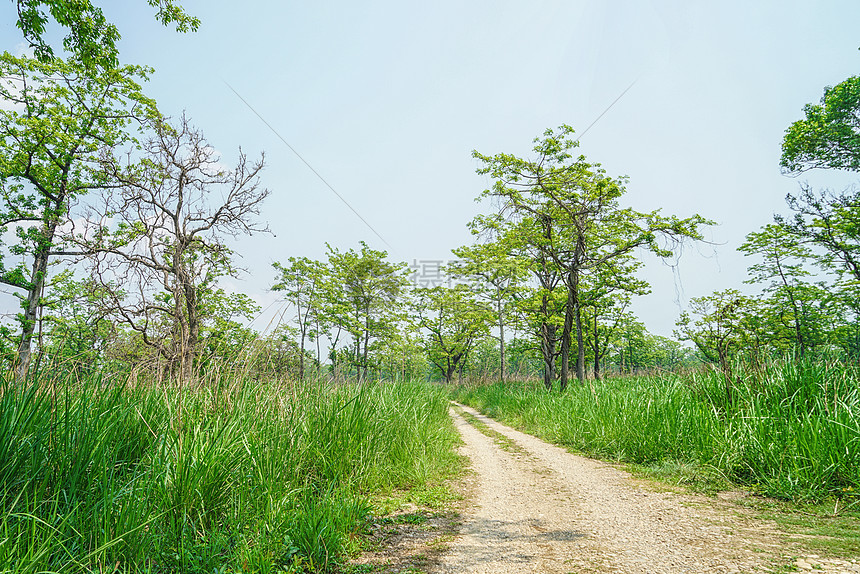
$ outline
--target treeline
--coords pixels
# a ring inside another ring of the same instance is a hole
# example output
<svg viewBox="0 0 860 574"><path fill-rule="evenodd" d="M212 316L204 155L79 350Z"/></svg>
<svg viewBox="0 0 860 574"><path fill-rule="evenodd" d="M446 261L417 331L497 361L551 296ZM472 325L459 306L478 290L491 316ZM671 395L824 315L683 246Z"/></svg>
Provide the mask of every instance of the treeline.
<svg viewBox="0 0 860 574"><path fill-rule="evenodd" d="M860 193L855 188L815 191L808 183L786 198L788 211L749 235L738 250L753 258L747 283L762 287L754 297L731 288L693 299L677 321L676 338L694 343L694 350L668 338L651 335L629 310L632 297L650 292L648 284L634 275L642 262L635 257L642 249L667 258L685 241L702 241L701 228L713 223L697 215L685 218L621 207L627 179L611 177L596 163L574 153L578 145L571 128L563 126L536 139L530 160L503 153L491 156L473 152L480 165L478 172L491 178L492 186L481 194L494 209L469 223L477 243L453 250L454 259L442 269L440 285L408 289L403 266L389 268L391 289L378 301L371 303L372 281L340 263L341 254L331 249L328 263L291 259L289 269L279 266L287 293L299 313L299 339L338 341L340 333L349 333L352 345L330 351L331 365L343 365L357 374L420 374L426 361L438 375L449 381L465 374L487 378L522 375L542 377L546 388L565 387L571 376L600 378L604 370L627 373L651 369L673 369L706 361L721 367L730 397L738 362L762 365L774 358L818 356L855 361L860 353L860 210ZM851 78L826 90L820 104L804 107L805 117L786 129L781 165L788 176L814 169L860 171L860 142L856 120L860 106L860 78ZM367 271L380 264L386 254L363 249L349 254ZM360 312L378 305L390 314L375 318ZM309 266L321 275L308 275Z"/></svg>
<svg viewBox="0 0 860 574"><path fill-rule="evenodd" d="M13 289L22 309L0 332L0 357L20 381L30 372L50 368L79 373L134 371L188 381L208 370L240 366L248 376L391 378L536 376L541 372L548 388L558 379L563 388L572 372L582 380L589 364L595 378L607 367L629 372L649 367L670 369L691 360L690 353L673 341L650 335L628 310L631 298L649 288L633 275L639 264L631 254L640 247L667 257L682 240L700 240L699 227L709 223L698 216L682 219L620 207L625 180L608 176L598 165L574 154L573 130L566 126L535 140L535 160L475 154L496 184L483 195L495 199L499 209L471 222L479 241L454 251L456 259L443 270L454 286L416 287L406 267L364 244L344 251L329 245L325 262L295 256L275 265L274 288L290 306L276 327L261 335L244 326L261 311L247 295L225 293L218 281L239 272L228 239L269 230L257 217L268 192L259 181L265 158L251 159L240 152L236 164L229 168L185 115L168 119L140 87L152 70L139 66L107 67L72 59L15 57L0 55L0 224L4 245L0 282Z"/></svg>
<svg viewBox="0 0 860 574"><path fill-rule="evenodd" d="M745 295L736 289L728 289L691 300L690 309L679 318L677 335L694 343L704 358L720 366L729 382L736 378L734 366L738 361L760 363L775 355L816 356L824 355L856 362L860 355L860 194L854 185L838 192L830 189L816 190L807 183L802 183L797 193L786 196L787 210L774 216L773 222L748 235L738 250L756 259L750 267L748 283L761 286L761 292L754 296ZM826 88L820 103L804 106L804 118L792 124L786 131L782 147L781 167L787 175L798 175L816 169L856 173L860 168L860 143L857 119L860 108L860 78L852 77L835 86Z"/></svg>
<svg viewBox="0 0 860 574"><path fill-rule="evenodd" d="M291 312L292 322L284 322L275 332L282 340L295 342L298 354L294 372L301 378L310 372L341 377L409 379L431 376L449 381L467 376L496 380L501 377L528 378L538 376L546 366L539 347L540 329L531 335L528 325L530 318L527 302L540 295L540 287L531 283L523 268L517 268L518 277L507 277L501 289L480 275L520 262L511 253L489 262L463 256L493 246L484 244L455 251L463 258L448 265L444 281L458 284L417 287L422 280L404 264L388 263L385 252L374 250L362 243L360 250L340 251L330 246L326 261L293 256L285 263L273 264L279 276L272 288L281 293ZM585 312L584 337L598 344L600 364L625 372L650 368L670 369L696 361L691 352L675 341L648 333L643 324L621 307L610 325ZM588 349L584 356L594 357Z"/></svg>
<svg viewBox="0 0 860 574"><path fill-rule="evenodd" d="M169 119L141 89L151 69L117 64L115 51L76 52L66 61L45 51L36 25L32 40L38 58L0 55L0 236L3 240L0 279L20 300L20 312L0 329L0 360L20 378L49 366L79 372L139 370L162 378L194 379L202 372L239 365L251 377L439 378L449 381L466 376L498 379L540 377L547 388L605 374L679 368L704 360L718 364L731 380L734 360L760 361L773 355L823 353L855 358L860 348L857 285L860 275L858 191L815 191L807 185L788 197L788 212L749 236L740 249L755 258L748 281L763 286L760 296L749 297L732 288L692 300L675 334L695 347L650 334L630 311L632 297L649 293L649 285L636 276L642 251L670 258L684 242L701 241L707 218L638 211L621 204L627 183L580 154L572 127L551 128L535 139L531 157L472 152L491 184L480 196L489 210L469 223L476 242L456 249L435 284L428 286L406 266L363 244L344 250L329 245L325 261L296 256L275 264L271 288L281 293L287 306L274 327L261 334L245 326L261 311L249 296L224 292L219 281L239 273L229 239L269 231L258 215L268 193L259 180L265 161L240 154L234 166L226 166L186 115ZM793 175L814 168L860 170L856 117L860 104L860 80L852 78L826 91L821 104L805 106L805 117L788 128L783 144L782 168ZM175 7L162 17L191 29L196 23ZM35 26L24 10L20 27Z"/></svg>
<svg viewBox="0 0 860 574"><path fill-rule="evenodd" d="M627 179L612 176L580 154L570 126L548 131L534 141L532 158L473 153L493 185L480 195L492 209L469 223L477 242L455 249L432 287L415 271L361 242L357 250L329 246L325 261L296 256L275 264L271 288L280 293L286 306L275 327L262 335L245 326L261 309L246 295L225 293L218 280L238 273L227 238L269 231L256 217L268 191L259 185L263 157L253 162L240 153L236 166L227 170L202 135L184 116L174 122L162 115L136 82L149 72L132 66L96 75L80 64L52 60L48 63L5 55L0 60L3 70L2 94L11 109L2 111L2 222L8 244L0 281L18 289L22 310L15 326L4 326L2 356L19 378L47 364L81 372L141 369L160 378L192 379L201 372L237 364L251 377L436 378L452 381L467 376L494 379L542 377L545 386L565 388L570 379L689 366L702 359L718 364L731 381L734 361L823 352L854 358L858 348L857 191L815 193L807 186L788 198L789 213L750 235L740 249L758 259L750 268L750 282L763 285L763 295L751 298L731 289L694 299L678 321L677 337L694 342L695 350L649 332L629 310L633 297L650 292L648 284L636 276L643 249L667 258L685 241L702 241L701 228L713 223L698 215L683 218L621 206ZM806 106L807 117L787 130L782 165L790 173L818 167L855 170L850 149L831 153L836 122L857 107L855 78L827 91L820 106Z"/></svg>

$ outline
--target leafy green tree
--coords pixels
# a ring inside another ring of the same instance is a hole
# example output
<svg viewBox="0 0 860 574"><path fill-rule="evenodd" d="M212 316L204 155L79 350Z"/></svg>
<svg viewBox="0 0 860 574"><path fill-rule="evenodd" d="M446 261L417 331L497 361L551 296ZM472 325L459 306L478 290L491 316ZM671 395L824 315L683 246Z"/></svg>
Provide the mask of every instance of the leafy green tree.
<svg viewBox="0 0 860 574"><path fill-rule="evenodd" d="M826 88L819 104L807 104L804 108L805 118L794 122L786 131L782 147L781 166L786 173L796 174L813 168L840 169L851 171L860 171L860 77L853 76L835 86Z"/></svg>
<svg viewBox="0 0 860 574"><path fill-rule="evenodd" d="M517 379L530 379L534 377L538 377L542 372L543 362L539 348L533 339L521 337L515 337L510 340L508 344L508 352L509 372Z"/></svg>
<svg viewBox="0 0 860 574"><path fill-rule="evenodd" d="M811 275L803 266L803 261L812 257L811 251L796 234L789 232L785 226L771 224L765 226L759 231L748 234L746 240L738 249L746 255L757 255L762 259L749 267L750 278L747 283L765 283L764 292L770 294L771 298L770 302L775 305L773 316L781 323L789 320L793 333L791 339L794 347L802 357L809 349L821 343L819 318L815 312L816 303L824 293L803 280Z"/></svg>
<svg viewBox="0 0 860 574"><path fill-rule="evenodd" d="M264 165L263 158L251 163L241 152L236 167L228 171L221 165L220 158L198 130L183 116L176 128L160 120L154 122L152 136L143 144L144 156L138 161L129 161L127 165L108 164L109 175L114 183L110 189L104 191L100 202L92 202L83 230L73 235L81 253L87 256L92 276L104 287L113 318L140 334L145 343L155 349L183 382L193 379L195 361L200 357L206 294L215 292L218 278L238 274L225 238L269 230L256 221L261 204L270 192L260 186L258 175ZM122 292L117 292L111 285L122 285Z"/></svg>
<svg viewBox="0 0 860 574"><path fill-rule="evenodd" d="M498 380L500 369L500 357L498 345L498 341L493 336L488 336L480 339L475 342L466 357L463 368L463 372L478 380Z"/></svg>
<svg viewBox="0 0 860 574"><path fill-rule="evenodd" d="M407 321L400 330L393 333L387 340L385 345L379 350L379 359L383 378L395 381L406 381L424 379L428 374L428 362L424 343L422 339L419 326L414 321Z"/></svg>
<svg viewBox="0 0 860 574"><path fill-rule="evenodd" d="M818 338L822 341L836 342L851 355L855 337L846 334L854 332L860 314L856 286L860 279L860 192L851 187L838 193L828 190L815 193L808 184L802 184L799 193L786 198L790 212L787 216L775 215L775 224L788 237L804 250L800 257L815 264L826 273L833 274L838 278L827 287L804 284L798 287L810 304L793 310L795 332L806 324L821 336L821 324L834 323L828 333ZM786 131L782 148L781 166L786 173L794 175L813 169L833 169L854 172L860 171L860 77L854 76L832 87L827 87L819 104L809 104L804 107L804 118L793 123ZM841 321L827 320L827 314L836 311L844 316ZM787 298L784 291L773 293L774 303Z"/></svg>
<svg viewBox="0 0 860 574"><path fill-rule="evenodd" d="M636 277L635 272L643 264L628 254L608 261L606 265L596 268L583 277L584 281L580 290L581 304L584 316L584 339L589 339L585 351L590 352L595 380L601 378L601 361L608 355L612 339L619 327L625 320L627 316L625 312L634 295L645 295L651 291L647 282Z"/></svg>
<svg viewBox="0 0 860 574"><path fill-rule="evenodd" d="M616 325L613 331L613 346L617 352L619 373L634 374L643 369L653 365L655 349L645 325L629 312L620 311L616 319Z"/></svg>
<svg viewBox="0 0 860 574"><path fill-rule="evenodd" d="M48 64L7 54L0 55L0 97L6 106L0 110L0 227L6 236L14 234L15 240L8 251L20 262L13 266L0 259L0 282L22 291L21 300L22 312L17 318L21 331L17 354L17 377L23 377L29 365L33 336L51 261L68 253L59 233L70 224L70 210L88 193L114 184L99 161L118 147L133 140L128 128L138 122L147 120L157 113L153 102L142 94L138 81L146 78L149 69L133 66L107 70L94 74L77 64L55 60Z"/></svg>
<svg viewBox="0 0 860 574"><path fill-rule="evenodd" d="M498 330L499 352L499 381L504 382L507 369L505 351L505 329L511 327L515 317L514 308L516 295L527 275L527 267L521 258L511 256L509 246L499 241L455 248L452 253L459 259L448 266L448 272L457 277L471 279L478 296L489 304L495 313Z"/></svg>
<svg viewBox="0 0 860 574"><path fill-rule="evenodd" d="M504 153L489 157L473 151L473 156L482 163L477 173L492 176L495 184L482 195L500 200L500 215L507 214L515 218L533 217L554 227L559 239L552 255L556 263L563 271L568 294L561 343L561 389L567 386L571 333L575 328L577 349L576 376L581 382L584 378L585 346L584 342L580 282L584 273L599 268L639 247L646 248L660 256L666 257L672 254L672 246L685 239L702 240L698 227L712 223L697 215L684 219L661 215L659 211L644 213L621 207L619 201L625 190L625 179L608 177L599 164L588 163L582 155L575 157L572 152L578 145L569 126L561 126L557 133L551 129L545 130L543 137L534 139L534 159L523 159Z"/></svg>
<svg viewBox="0 0 860 574"><path fill-rule="evenodd" d="M115 25L107 21L101 9L88 0L13 0L17 6L18 18L16 24L40 61L48 62L54 58L54 49L44 40L48 26L52 21L69 31L63 41L63 47L87 68L98 66L106 70L118 66L118 51L115 43L120 39L120 34ZM178 32L196 31L200 23L199 19L187 14L177 0L146 0L150 6L157 8L156 19L164 25L174 24Z"/></svg>
<svg viewBox="0 0 860 574"><path fill-rule="evenodd" d="M260 379L266 380L274 376L278 378L287 377L294 378L298 376L300 362L307 364L313 364L313 358L306 352L303 358L299 355L300 351L296 342L296 328L290 324L281 324L266 336L254 338L251 347L251 352L247 353L246 361L250 366L250 374Z"/></svg>
<svg viewBox="0 0 860 574"><path fill-rule="evenodd" d="M838 289L827 289L828 297L822 297L818 305L822 308L822 325L827 334L827 343L839 348L847 359L857 361L860 357L860 285L853 283L841 285Z"/></svg>
<svg viewBox="0 0 860 574"><path fill-rule="evenodd" d="M681 340L688 340L693 342L707 361L718 364L725 376L727 397L731 398L732 394L733 375L732 360L744 353L755 354L761 345L760 336L760 305L756 299L742 295L739 291L732 289L716 292L709 296L694 298L690 300L690 312L683 312L677 322L676 336Z"/></svg>
<svg viewBox="0 0 860 574"><path fill-rule="evenodd" d="M675 371L681 367L690 367L701 363L696 357L693 348L682 345L679 341L669 338L657 335L651 335L655 349L654 356L654 366L669 371Z"/></svg>
<svg viewBox="0 0 860 574"><path fill-rule="evenodd" d="M477 216L471 224L473 232L490 235L503 251L532 277L532 284L521 285L509 292L515 299L513 310L518 323L537 340L543 364L543 383L548 390L552 388L557 372L558 345L563 321L566 296L564 292L563 271L557 264L555 254L560 249L557 235L551 216L538 217L530 216L508 219L499 214L488 216Z"/></svg>
<svg viewBox="0 0 860 574"><path fill-rule="evenodd" d="M767 296L761 298L759 324L763 340L772 352L784 355L791 353L800 354L801 349L796 338L799 326L803 343L802 351L807 352L830 347L835 340L834 331L857 315L843 306L839 300L842 293L832 291L830 287L822 283L810 283L804 282L794 286L791 290L781 289L772 292Z"/></svg>
<svg viewBox="0 0 860 574"><path fill-rule="evenodd" d="M305 373L304 363L305 345L309 335L313 333L315 325L319 326L319 321L324 303L325 285L328 273L326 267L320 262L304 257L288 257L289 265L285 266L278 262L273 263L273 267L281 274L271 290L283 292L285 299L295 308L295 318L300 347L299 380L304 379Z"/></svg>
<svg viewBox="0 0 860 574"><path fill-rule="evenodd" d="M775 223L783 229L785 233L791 235L796 243L808 247L805 256L813 261L824 270L834 273L841 277L847 277L852 281L860 281L860 192L848 191L838 194L827 191L815 194L808 185L803 185L799 196L790 196L786 198L789 208L794 214L790 217L775 215Z"/></svg>
<svg viewBox="0 0 860 574"><path fill-rule="evenodd" d="M835 86L826 88L820 104L807 104L804 108L805 118L794 123L789 127L783 140L781 165L787 173L796 174L816 168L860 171L860 77L852 77ZM830 191L814 193L809 185L802 185L800 194L786 197L790 210L794 213L789 217L775 216L776 223L799 244L811 248L802 256L815 260L823 269L843 275L847 274L855 281L860 281L860 192L850 189L838 194Z"/></svg>
<svg viewBox="0 0 860 574"><path fill-rule="evenodd" d="M364 242L360 242L361 249L342 252L328 245L328 263L332 277L331 289L328 294L331 321L348 333L352 338L352 350L351 361L356 368L358 377L367 378L371 367L376 367L374 355L395 332L403 320L402 295L408 282L405 264L387 262L387 252L370 249Z"/></svg>
<svg viewBox="0 0 860 574"><path fill-rule="evenodd" d="M253 343L259 335L245 324L260 314L260 307L248 295L241 293L228 293L216 285L205 285L200 289L199 298L200 315L201 319L199 363L201 368L211 369L215 371L227 369L235 370L248 361L253 350Z"/></svg>
<svg viewBox="0 0 860 574"><path fill-rule="evenodd" d="M44 341L40 346L37 364L47 358L53 365L81 375L91 372L103 365L105 360L107 347L114 341L117 335L116 325L109 319L101 301L103 296L98 286L90 279L76 280L72 270L66 269L52 278L44 302L45 316L43 320Z"/></svg>
<svg viewBox="0 0 860 574"><path fill-rule="evenodd" d="M448 383L452 382L454 373L464 366L469 353L477 341L488 333L490 325L493 321L493 311L477 300L472 292L465 285L459 284L451 288L442 286L416 289L416 302L415 307L419 325L428 332L427 341L427 353L430 360L439 370Z"/></svg>
<svg viewBox="0 0 860 574"><path fill-rule="evenodd" d="M694 366L702 363L697 357L693 348L682 345L679 341L650 333L642 322L638 320L630 313L626 313L624 319L620 321L613 340L612 345L617 354L616 362L619 373L636 373L642 370L654 370L674 371L683 366Z"/></svg>

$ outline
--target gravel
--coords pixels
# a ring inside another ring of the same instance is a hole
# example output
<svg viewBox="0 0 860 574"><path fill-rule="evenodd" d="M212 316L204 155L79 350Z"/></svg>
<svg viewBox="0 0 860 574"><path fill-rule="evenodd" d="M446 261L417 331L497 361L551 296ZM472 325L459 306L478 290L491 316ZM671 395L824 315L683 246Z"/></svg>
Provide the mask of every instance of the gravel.
<svg viewBox="0 0 860 574"><path fill-rule="evenodd" d="M767 572L793 565L804 571L809 557L799 558L804 564L793 564L783 538L770 523L744 515L743 509L723 499L659 490L650 482L639 480L609 464L581 457L498 423L469 408L456 405L492 430L508 438L500 441L483 434L452 408L451 414L464 442L460 452L470 459L474 474L469 478L471 495L460 532L435 570L441 573L509 574L523 572L561 573L582 572L646 574ZM815 572L854 572L853 563L833 560L833 564L817 561Z"/></svg>

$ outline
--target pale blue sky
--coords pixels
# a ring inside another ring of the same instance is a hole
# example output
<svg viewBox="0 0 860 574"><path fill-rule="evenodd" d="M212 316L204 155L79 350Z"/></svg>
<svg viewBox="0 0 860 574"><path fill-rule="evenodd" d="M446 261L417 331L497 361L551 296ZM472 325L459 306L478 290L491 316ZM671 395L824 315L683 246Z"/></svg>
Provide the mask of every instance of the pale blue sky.
<svg viewBox="0 0 860 574"><path fill-rule="evenodd" d="M120 45L122 62L152 65L156 71L147 89L166 114L177 115L185 110L229 163L240 146L252 156L265 149L268 166L262 180L273 192L264 214L276 236L245 239L237 247L251 273L232 285L268 305L275 297L266 291L274 278L269 263L295 255L323 257L325 241L345 250L362 240L400 260L449 258L450 249L471 241L466 224L482 208L472 200L490 183L476 173L471 151L529 154L532 139L546 128L565 123L582 132L635 80L628 93L581 139L581 151L613 174L631 177L625 202L640 210L657 209L684 217L696 212L721 224L708 234L718 245L687 248L680 260L680 282L671 269L650 258L642 276L652 282L653 294L639 299L635 309L653 332L669 336L680 309L691 297L742 284L748 261L735 250L747 233L770 221L774 211L784 211L784 195L797 189L798 181L780 175L778 163L782 133L808 102L819 101L823 88L860 72L860 2L836 2L535 1L337 2L182 2L203 23L197 34L179 35L157 25L144 1L124 1L104 7L124 36ZM306 168L224 84L232 85L392 246L388 248ZM0 3L2 49L14 51L22 39L13 26L14 4ZM839 184L852 178L811 174L806 179Z"/></svg>

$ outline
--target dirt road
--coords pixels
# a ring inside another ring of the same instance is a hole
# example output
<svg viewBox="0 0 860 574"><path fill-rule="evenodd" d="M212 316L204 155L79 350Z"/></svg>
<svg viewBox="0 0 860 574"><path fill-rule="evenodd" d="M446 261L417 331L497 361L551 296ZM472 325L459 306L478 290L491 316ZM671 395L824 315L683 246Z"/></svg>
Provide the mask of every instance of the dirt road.
<svg viewBox="0 0 860 574"><path fill-rule="evenodd" d="M473 410L459 405L450 412L465 442L461 452L470 459L474 473L471 479L471 499L462 517L462 527L435 569L446 574L611 572L631 574L764 572L782 570L787 566L806 569L806 561L792 557L783 537L767 523L744 515L737 506L720 499L661 491L607 464L580 457L488 419ZM815 572L860 572L858 565L847 561L816 562Z"/></svg>

